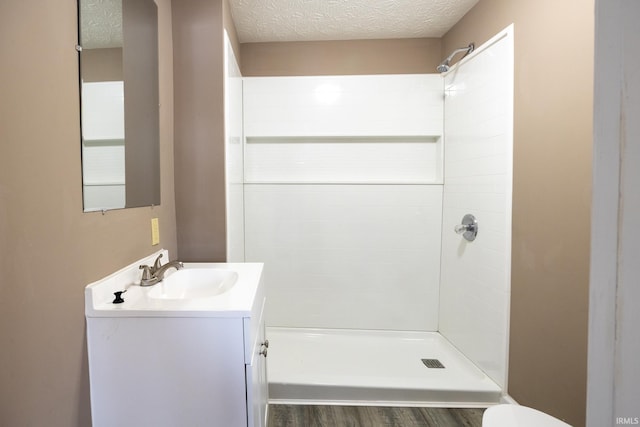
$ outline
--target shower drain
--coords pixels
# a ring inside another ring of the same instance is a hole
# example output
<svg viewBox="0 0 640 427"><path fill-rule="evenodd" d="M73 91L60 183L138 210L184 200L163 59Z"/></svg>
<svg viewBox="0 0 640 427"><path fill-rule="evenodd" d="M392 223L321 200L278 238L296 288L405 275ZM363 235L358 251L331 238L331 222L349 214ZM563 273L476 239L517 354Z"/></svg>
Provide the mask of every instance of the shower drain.
<svg viewBox="0 0 640 427"><path fill-rule="evenodd" d="M425 366L429 368L445 368L443 364L437 359L421 359Z"/></svg>

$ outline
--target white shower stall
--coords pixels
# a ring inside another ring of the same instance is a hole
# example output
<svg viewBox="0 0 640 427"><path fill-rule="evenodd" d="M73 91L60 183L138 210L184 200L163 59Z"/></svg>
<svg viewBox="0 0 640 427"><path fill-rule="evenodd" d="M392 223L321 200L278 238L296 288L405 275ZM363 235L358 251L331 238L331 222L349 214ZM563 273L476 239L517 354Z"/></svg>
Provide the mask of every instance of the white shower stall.
<svg viewBox="0 0 640 427"><path fill-rule="evenodd" d="M266 323L270 342L268 366L271 402L470 406L496 403L506 392L510 275L513 90L513 29L507 28L444 74L241 78L232 53L228 48L227 114L228 250L230 261L264 262L267 288ZM452 230L468 212L476 216L479 226L478 238L470 243ZM438 362L444 367L427 367Z"/></svg>

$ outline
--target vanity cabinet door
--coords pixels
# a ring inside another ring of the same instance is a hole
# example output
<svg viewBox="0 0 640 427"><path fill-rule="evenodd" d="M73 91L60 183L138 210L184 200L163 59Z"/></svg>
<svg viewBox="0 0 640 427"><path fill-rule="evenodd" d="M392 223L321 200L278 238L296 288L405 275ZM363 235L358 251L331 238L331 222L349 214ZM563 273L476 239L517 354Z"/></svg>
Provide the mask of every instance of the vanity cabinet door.
<svg viewBox="0 0 640 427"><path fill-rule="evenodd" d="M247 415L248 427L266 427L267 408L268 400L268 387L266 367L268 352L268 348L265 341L264 304L260 313L260 320L258 324L257 337L252 353L251 363L245 365L246 373L247 401Z"/></svg>

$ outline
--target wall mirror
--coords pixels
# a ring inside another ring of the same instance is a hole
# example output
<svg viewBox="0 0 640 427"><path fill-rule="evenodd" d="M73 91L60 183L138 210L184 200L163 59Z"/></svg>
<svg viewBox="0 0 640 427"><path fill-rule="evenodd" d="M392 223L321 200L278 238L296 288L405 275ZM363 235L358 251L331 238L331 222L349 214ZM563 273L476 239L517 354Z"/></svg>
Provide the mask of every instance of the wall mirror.
<svg viewBox="0 0 640 427"><path fill-rule="evenodd" d="M160 205L159 105L158 82L158 29L157 6L153 0L78 0L80 72L83 203L85 212L156 205Z"/></svg>

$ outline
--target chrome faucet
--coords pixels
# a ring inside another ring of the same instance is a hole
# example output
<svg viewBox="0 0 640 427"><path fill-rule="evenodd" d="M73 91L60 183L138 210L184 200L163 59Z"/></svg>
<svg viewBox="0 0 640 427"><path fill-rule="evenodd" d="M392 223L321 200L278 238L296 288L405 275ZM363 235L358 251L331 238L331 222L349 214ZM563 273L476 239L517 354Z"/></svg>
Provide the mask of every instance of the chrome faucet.
<svg viewBox="0 0 640 427"><path fill-rule="evenodd" d="M163 280L166 272L169 268L174 268L178 270L184 267L182 262L175 260L168 263L163 266L160 261L163 255L161 253L156 259L153 266L143 265L138 266L143 272L142 277L140 282L140 286L150 286L155 284Z"/></svg>
<svg viewBox="0 0 640 427"><path fill-rule="evenodd" d="M184 267L183 263L176 260L175 260L161 266L156 270L155 275L159 281L163 280L165 272L170 268L174 268L178 270Z"/></svg>

